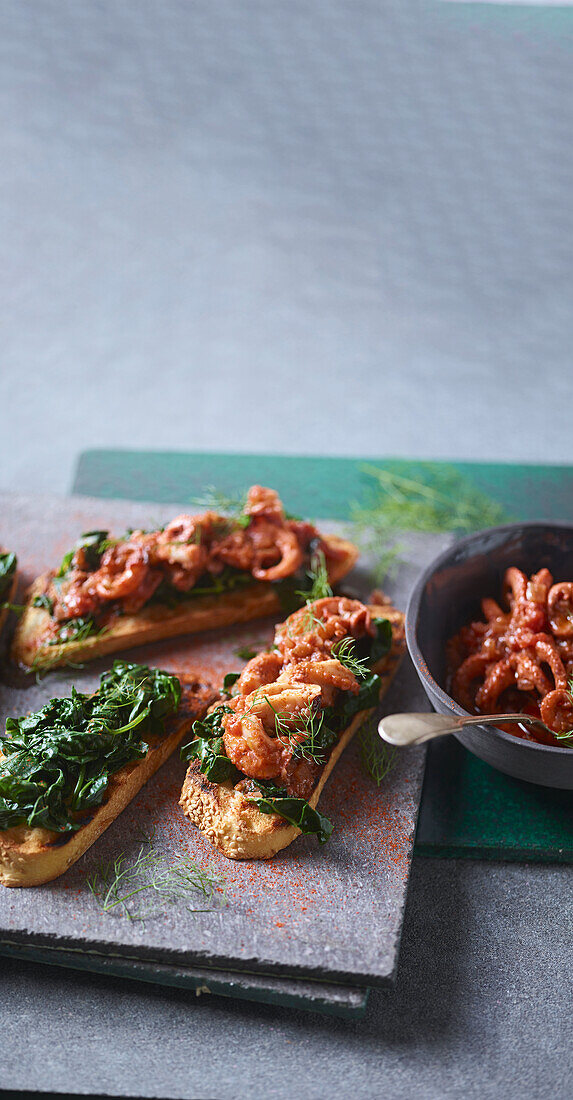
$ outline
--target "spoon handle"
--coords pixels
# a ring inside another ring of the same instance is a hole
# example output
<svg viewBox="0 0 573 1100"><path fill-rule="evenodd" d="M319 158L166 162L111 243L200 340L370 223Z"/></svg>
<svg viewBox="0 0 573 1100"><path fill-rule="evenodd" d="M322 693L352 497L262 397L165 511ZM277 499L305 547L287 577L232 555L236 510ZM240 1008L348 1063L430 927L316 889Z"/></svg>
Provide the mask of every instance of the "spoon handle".
<svg viewBox="0 0 573 1100"><path fill-rule="evenodd" d="M500 722L515 721L532 724L538 720L522 714L493 715L455 718L435 713L400 713L386 716L378 724L378 732L382 739L393 745L404 746L420 744L428 740L454 733L465 726L490 724L499 726Z"/></svg>
<svg viewBox="0 0 573 1100"><path fill-rule="evenodd" d="M392 745L399 746L415 745L434 738L452 733L459 728L457 721L439 714L423 712L425 713L401 713L388 715L381 719L378 726L378 732L382 739Z"/></svg>

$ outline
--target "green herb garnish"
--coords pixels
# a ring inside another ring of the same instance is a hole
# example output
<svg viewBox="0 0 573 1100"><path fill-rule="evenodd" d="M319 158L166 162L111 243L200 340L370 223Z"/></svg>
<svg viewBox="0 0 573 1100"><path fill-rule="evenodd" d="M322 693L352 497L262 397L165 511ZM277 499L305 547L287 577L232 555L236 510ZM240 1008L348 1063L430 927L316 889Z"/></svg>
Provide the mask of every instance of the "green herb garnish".
<svg viewBox="0 0 573 1100"><path fill-rule="evenodd" d="M332 646L331 653L343 666L353 673L358 680L367 678L370 664L371 663L369 657L361 658L356 657L356 644L354 638L348 635Z"/></svg>
<svg viewBox="0 0 573 1100"><path fill-rule="evenodd" d="M251 516L244 513L247 502L247 493L232 495L228 495L213 486L208 486L201 496L193 498L193 503L204 510L213 511L229 519L236 526L247 528L251 521Z"/></svg>
<svg viewBox="0 0 573 1100"><path fill-rule="evenodd" d="M361 727L359 743L361 761L365 771L378 787L396 764L397 760L397 749L383 742L377 733L377 720L371 718Z"/></svg>
<svg viewBox="0 0 573 1100"><path fill-rule="evenodd" d="M0 553L0 605L4 601L11 589L17 565L17 559L15 553Z"/></svg>
<svg viewBox="0 0 573 1100"><path fill-rule="evenodd" d="M317 810L312 808L304 799L288 797L284 789L270 782L262 782L257 780L255 784L262 797L249 799L263 814L277 814L296 827L305 835L316 835L321 844L326 842L332 833L333 827L332 822Z"/></svg>
<svg viewBox="0 0 573 1100"><path fill-rule="evenodd" d="M45 828L60 833L77 830L83 823L77 818L84 811L100 805L104 800L110 777L127 763L145 755L148 747L142 736L160 736L164 731L164 718L177 711L182 690L177 678L163 671L115 660L112 669L102 675L99 689L92 695L81 694L73 687L71 697L53 699L37 713L21 718L7 718L6 735L1 744L3 755L0 759L0 829L23 824Z"/></svg>
<svg viewBox="0 0 573 1100"><path fill-rule="evenodd" d="M54 602L47 594L42 594L34 597L32 601L32 606L43 609L51 615L53 614Z"/></svg>
<svg viewBox="0 0 573 1100"><path fill-rule="evenodd" d="M294 759L305 759L320 764L325 762L330 748L338 738L338 734L328 727L324 720L324 711L318 711L311 707L305 711L293 716L275 710L268 696L264 696L274 715L276 736L288 741L292 748L292 755Z"/></svg>
<svg viewBox="0 0 573 1100"><path fill-rule="evenodd" d="M158 853L153 846L153 838L146 838L135 858L131 862L123 851L111 861L101 863L87 879L87 885L103 912L121 914L131 920L144 920L162 912L165 904L173 904L182 900L190 902L186 907L189 912L207 912L227 905L227 898L223 879L211 869L202 868L187 857L177 856L175 862Z"/></svg>
<svg viewBox="0 0 573 1100"><path fill-rule="evenodd" d="M94 618L90 616L85 616L68 620L60 625L55 635L49 640L48 645L53 646L70 643L78 643L83 641L92 636L101 635L107 628L98 626Z"/></svg>
<svg viewBox="0 0 573 1100"><path fill-rule="evenodd" d="M339 733L347 727L354 716L360 711L376 707L379 703L381 680L377 674L371 673L361 682L358 694L354 695L349 694L334 707L326 708L324 712L328 726Z"/></svg>
<svg viewBox="0 0 573 1100"><path fill-rule="evenodd" d="M400 551L399 545L393 545L393 537L397 531L444 532L469 532L506 522L511 518L504 507L476 487L461 474L452 468L445 469L438 463L425 463L416 468L405 462L393 464L398 468L391 471L367 465L361 469L376 482L364 505L356 505L351 509L355 538L366 549L375 554L379 562L379 572L382 579L395 563Z"/></svg>
<svg viewBox="0 0 573 1100"><path fill-rule="evenodd" d="M230 694L230 690L239 679L241 674L236 672L232 672L225 675L223 681L223 692L228 695Z"/></svg>
<svg viewBox="0 0 573 1100"><path fill-rule="evenodd" d="M218 596L222 594L254 583L254 579L251 573L236 570L231 567L226 567L221 573L215 576L208 573L204 574L190 590L184 592L175 588L165 579L160 584L149 601L149 604L159 604L174 607L200 596Z"/></svg>
<svg viewBox="0 0 573 1100"><path fill-rule="evenodd" d="M388 619L374 618L371 623L375 628L376 633L374 638L371 642L369 656L370 662L373 667L380 659L388 654L392 646L392 624Z"/></svg>
<svg viewBox="0 0 573 1100"><path fill-rule="evenodd" d="M258 651L247 646L237 648L234 652L236 656L241 660L248 661L252 659L258 655Z"/></svg>
<svg viewBox="0 0 573 1100"><path fill-rule="evenodd" d="M333 591L330 585L324 552L321 550L317 550L311 555L310 567L307 571L308 586L297 592L302 601L311 602L333 596Z"/></svg>
<svg viewBox="0 0 573 1100"><path fill-rule="evenodd" d="M221 783L231 778L235 783L241 778L241 774L226 754L223 741L223 728L222 721L225 714L232 713L231 708L225 705L220 705L202 719L195 722L192 727L193 739L181 748L180 753L181 758L185 763L195 759L199 760L200 771L209 779L214 782Z"/></svg>
<svg viewBox="0 0 573 1100"><path fill-rule="evenodd" d="M573 729L571 729L560 733L552 731L555 738L559 741L563 743L565 747L573 747ZM568 682L567 694L573 707L573 678L570 678Z"/></svg>
<svg viewBox="0 0 573 1100"><path fill-rule="evenodd" d="M88 570L93 571L98 568L104 551L109 542L109 532L96 530L88 532L82 534L73 547L64 557L56 576L58 578L63 578L70 570L74 556L78 550L83 549Z"/></svg>

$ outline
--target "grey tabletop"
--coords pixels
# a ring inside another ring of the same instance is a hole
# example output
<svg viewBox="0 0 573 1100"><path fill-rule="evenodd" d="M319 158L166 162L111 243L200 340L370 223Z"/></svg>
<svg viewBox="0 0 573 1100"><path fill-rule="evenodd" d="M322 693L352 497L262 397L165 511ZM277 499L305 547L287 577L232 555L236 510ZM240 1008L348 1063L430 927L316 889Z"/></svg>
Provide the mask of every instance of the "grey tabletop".
<svg viewBox="0 0 573 1100"><path fill-rule="evenodd" d="M77 452L98 446L419 456L572 462L571 153L573 13L565 7L371 0L120 0L0 0L1 191L0 298L3 320L0 485L4 489L68 491ZM570 1044L571 873L568 867L416 859L414 864L396 988L373 994L366 1018L358 1023L207 998L13 961L2 961L0 1086L9 1089L193 1098L264 1096L513 1097L570 1097L573 1087Z"/></svg>

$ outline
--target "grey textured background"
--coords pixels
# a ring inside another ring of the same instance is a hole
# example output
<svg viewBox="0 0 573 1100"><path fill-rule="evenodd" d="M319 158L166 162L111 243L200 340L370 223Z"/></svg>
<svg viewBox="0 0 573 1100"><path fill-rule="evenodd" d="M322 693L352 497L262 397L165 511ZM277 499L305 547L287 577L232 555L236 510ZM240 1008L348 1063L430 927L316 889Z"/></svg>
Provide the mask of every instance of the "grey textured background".
<svg viewBox="0 0 573 1100"><path fill-rule="evenodd" d="M32 491L68 489L76 453L85 447L116 446L573 461L572 400L571 221L573 13L568 9L375 0L0 0L1 234L1 487ZM276 1098L338 1096L408 1098L569 1097L573 1089L569 1043L571 875L568 868L415 861L397 990L375 996L364 1024L349 1025L289 1012L211 1001L9 962L2 968L2 1086L192 1098L243 1097L252 1088Z"/></svg>
<svg viewBox="0 0 573 1100"><path fill-rule="evenodd" d="M78 450L101 445L201 449L573 460L571 351L573 14L569 9L442 4L427 0L75 0L0 0L0 109L2 122L0 300L4 317L2 332L2 488L67 490Z"/></svg>

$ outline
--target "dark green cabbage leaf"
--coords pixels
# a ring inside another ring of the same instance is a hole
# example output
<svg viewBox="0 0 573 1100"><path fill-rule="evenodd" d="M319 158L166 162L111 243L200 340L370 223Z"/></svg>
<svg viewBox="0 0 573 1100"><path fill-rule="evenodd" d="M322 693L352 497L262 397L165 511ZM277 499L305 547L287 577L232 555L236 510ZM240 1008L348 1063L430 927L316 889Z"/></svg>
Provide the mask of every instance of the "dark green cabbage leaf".
<svg viewBox="0 0 573 1100"><path fill-rule="evenodd" d="M0 553L0 603L7 599L11 588L14 575L17 565L17 559L15 554L7 552L5 553Z"/></svg>
<svg viewBox="0 0 573 1100"><path fill-rule="evenodd" d="M145 755L149 747L142 737L163 735L165 727L165 718L178 709L182 688L176 677L160 670L116 660L111 670L102 675L99 689L92 695L81 694L73 687L71 697L53 699L38 712L21 718L7 718L6 735L1 741L0 776L0 829L23 824L62 833L77 830L82 824L77 815L103 802L110 777L126 764Z"/></svg>
<svg viewBox="0 0 573 1100"><path fill-rule="evenodd" d="M249 798L250 802L255 805L264 814L277 814L293 825L300 829L303 834L310 835L316 835L321 844L328 840L333 830L332 822L317 810L312 808L304 799L291 797L286 794L285 790L269 782L263 782L256 780L256 786L260 791L262 798Z"/></svg>

